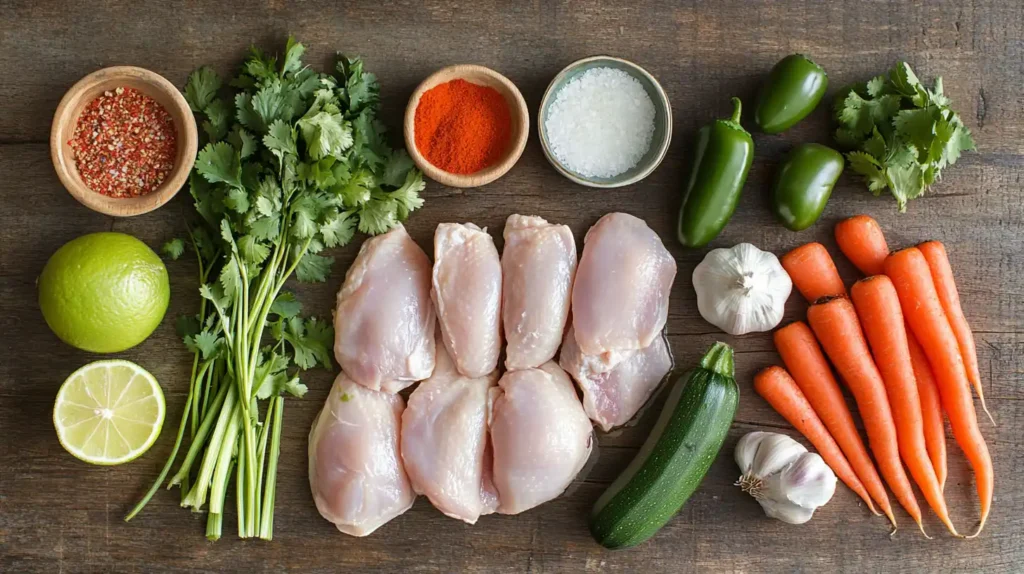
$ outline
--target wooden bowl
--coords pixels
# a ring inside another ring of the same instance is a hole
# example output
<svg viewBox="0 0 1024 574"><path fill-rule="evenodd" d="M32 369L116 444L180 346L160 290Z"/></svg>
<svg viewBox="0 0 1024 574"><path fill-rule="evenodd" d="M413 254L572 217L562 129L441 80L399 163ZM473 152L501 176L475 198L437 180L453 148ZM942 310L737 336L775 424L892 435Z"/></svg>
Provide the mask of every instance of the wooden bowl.
<svg viewBox="0 0 1024 574"><path fill-rule="evenodd" d="M524 151L529 133L529 112L525 101L520 91L508 78L489 68L478 65L454 65L439 70L425 79L413 92L406 109L404 121L404 134L407 150L417 167L430 178L447 186L463 188L482 186L494 181L504 175L518 160ZM495 88L505 99L509 108L511 119L511 130L508 146L503 159L477 172L470 174L457 174L445 171L431 164L415 146L415 114L421 97L428 90L436 86L457 79L461 79L477 85Z"/></svg>
<svg viewBox="0 0 1024 574"><path fill-rule="evenodd" d="M187 102L177 88L162 76L142 68L127 66L117 66L102 69L87 75L70 88L58 105L51 128L50 141L51 158L61 182L74 198L91 209L108 215L124 217L142 214L158 208L172 199L186 182L195 160L198 143L196 123ZM152 98L167 110L173 120L177 137L177 152L173 168L161 185L145 195L129 198L114 198L97 193L86 186L79 175L70 145L79 116L86 106L105 91L112 90L118 87L132 87Z"/></svg>
<svg viewBox="0 0 1024 574"><path fill-rule="evenodd" d="M672 137L672 109L667 94L655 78L647 70L629 60L608 56L592 56L572 62L555 76L543 95L538 111L538 131L544 154L553 167L561 174L572 181L581 185L598 188L615 188L637 183L652 173L666 156ZM579 174L561 163L549 147L546 124L549 109L558 93L566 84L586 71L597 67L603 67L622 70L640 82L655 107L655 129L649 149L635 166L613 177L592 177Z"/></svg>

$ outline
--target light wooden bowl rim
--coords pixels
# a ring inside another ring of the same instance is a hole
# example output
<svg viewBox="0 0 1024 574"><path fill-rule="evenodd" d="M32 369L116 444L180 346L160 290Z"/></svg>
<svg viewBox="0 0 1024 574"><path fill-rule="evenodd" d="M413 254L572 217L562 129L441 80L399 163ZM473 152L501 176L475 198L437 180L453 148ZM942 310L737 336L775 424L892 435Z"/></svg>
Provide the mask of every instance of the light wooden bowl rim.
<svg viewBox="0 0 1024 574"><path fill-rule="evenodd" d="M198 136L195 120L186 100L173 84L155 72L134 66L115 66L98 70L85 76L70 88L59 103L51 126L50 141L51 158L59 179L71 195L82 204L98 212L113 216L126 217L147 213L160 207L172 199L186 182L195 160L198 144ZM122 85L130 85L156 100L165 107L173 119L177 134L177 152L174 169L158 188L143 196L131 198L115 198L106 196L92 190L83 183L74 164L71 148L68 144L83 108L102 92Z"/></svg>
<svg viewBox="0 0 1024 574"><path fill-rule="evenodd" d="M673 130L673 117L671 104L667 94L654 75L638 64L626 59L602 54L582 58L572 62L559 71L548 85L542 97L537 114L537 127L543 153L551 165L562 175L575 183L589 187L607 189L622 187L640 182L656 170L666 157L671 143ZM650 82L654 89L654 94L649 93L655 106L661 108L665 116L664 136L661 141L652 141L655 152L647 165L632 176L626 177L622 174L605 181L584 177L570 170L559 161L550 149L546 131L543 123L546 109L551 99L557 92L554 88L580 67L593 62L614 62L632 70Z"/></svg>
<svg viewBox="0 0 1024 574"><path fill-rule="evenodd" d="M481 65L461 64L445 67L435 72L422 81L412 94L406 108L404 120L404 134L407 150L417 167L428 177L444 185L461 188L477 187L493 182L508 172L521 156L528 140L530 123L528 107L519 89L508 78L494 70ZM472 174L456 174L445 171L431 164L418 150L415 143L415 113L422 95L428 90L440 84L457 79L464 79L472 82L472 76L482 76L490 79L504 89L499 89L509 106L516 136L509 143L504 160Z"/></svg>

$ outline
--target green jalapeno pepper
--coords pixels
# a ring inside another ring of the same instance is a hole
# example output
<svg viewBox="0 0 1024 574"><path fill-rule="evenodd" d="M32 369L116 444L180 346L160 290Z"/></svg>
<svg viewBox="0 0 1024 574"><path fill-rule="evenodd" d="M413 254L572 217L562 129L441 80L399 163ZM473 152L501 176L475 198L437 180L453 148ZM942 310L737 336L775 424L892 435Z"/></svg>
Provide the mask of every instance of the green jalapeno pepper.
<svg viewBox="0 0 1024 574"><path fill-rule="evenodd" d="M740 126L742 103L735 96L732 100L734 110L730 119L719 119L699 129L693 165L684 193L678 221L677 233L679 241L686 247L699 247L705 245L718 235L734 212L753 159L753 142L750 134Z"/></svg>
<svg viewBox="0 0 1024 574"><path fill-rule="evenodd" d="M784 131L797 123L813 111L824 95L828 84L827 76L822 68L803 55L795 54L783 59L774 66L759 93L754 113L754 121L765 134L776 134Z"/></svg>
<svg viewBox="0 0 1024 574"><path fill-rule="evenodd" d="M836 182L844 168L844 160L840 153L828 147L813 143L806 143L794 148L778 171L772 190L771 203L773 212L786 227L793 231L800 231L814 224L821 215Z"/></svg>

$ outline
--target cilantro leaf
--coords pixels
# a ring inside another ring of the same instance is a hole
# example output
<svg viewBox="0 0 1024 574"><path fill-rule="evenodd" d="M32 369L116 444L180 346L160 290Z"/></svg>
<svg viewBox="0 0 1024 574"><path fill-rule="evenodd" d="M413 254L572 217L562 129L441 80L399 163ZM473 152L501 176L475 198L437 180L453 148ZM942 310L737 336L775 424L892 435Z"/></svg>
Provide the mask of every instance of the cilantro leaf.
<svg viewBox="0 0 1024 574"><path fill-rule="evenodd" d="M254 98L247 92L240 92L235 98L236 118L242 125L257 133L265 133L268 126L264 123L263 118L255 109L253 103Z"/></svg>
<svg viewBox="0 0 1024 574"><path fill-rule="evenodd" d="M338 155L353 144L351 125L345 122L340 114L321 111L310 117L304 117L297 122L307 147L307 151L313 159L318 160L329 155Z"/></svg>
<svg viewBox="0 0 1024 574"><path fill-rule="evenodd" d="M166 256L172 260L176 260L182 256L185 249L185 245L183 240L179 238L173 238L162 245L161 250Z"/></svg>
<svg viewBox="0 0 1024 574"><path fill-rule="evenodd" d="M204 115L208 118L201 124L210 141L215 142L224 138L228 131L230 118L230 113L225 103L221 99L216 99L209 103L203 111Z"/></svg>
<svg viewBox="0 0 1024 574"><path fill-rule="evenodd" d="M867 82L866 89L868 94L873 98L882 96L886 93L887 85L887 81L885 76L878 76Z"/></svg>
<svg viewBox="0 0 1024 574"><path fill-rule="evenodd" d="M226 297L232 298L239 293L242 287L242 281L237 259L232 258L227 260L225 264L222 268L219 277L220 284Z"/></svg>
<svg viewBox="0 0 1024 574"><path fill-rule="evenodd" d="M329 274L331 265L333 264L334 258L308 253L300 260L295 272L297 279L301 282L325 282Z"/></svg>
<svg viewBox="0 0 1024 574"><path fill-rule="evenodd" d="M274 214L274 216L258 218L249 226L249 234L259 239L273 241L277 240L280 234L280 218Z"/></svg>
<svg viewBox="0 0 1024 574"><path fill-rule="evenodd" d="M886 188L888 184L882 171L880 163L873 157L869 154L863 152L855 151L847 154L847 158L850 166L855 172L863 176L867 183L869 189L874 195L878 196L882 190Z"/></svg>
<svg viewBox="0 0 1024 574"><path fill-rule="evenodd" d="M293 156L298 154L296 146L296 134L294 129L288 124L280 119L276 119L269 127L268 132L263 138L264 144L282 163L286 154Z"/></svg>
<svg viewBox="0 0 1024 574"><path fill-rule="evenodd" d="M194 353L199 353L204 361L212 359L219 351L223 342L222 338L207 330L205 330L186 338L185 342L187 347Z"/></svg>
<svg viewBox="0 0 1024 574"><path fill-rule="evenodd" d="M899 212L905 212L907 202L923 194L924 190L924 180L922 171L916 161L902 166L890 166L886 168L886 177L892 193L896 199Z"/></svg>
<svg viewBox="0 0 1024 574"><path fill-rule="evenodd" d="M198 319L196 315L179 315L175 321L175 330L179 337L187 338L198 333L201 328Z"/></svg>
<svg viewBox="0 0 1024 574"><path fill-rule="evenodd" d="M415 167L413 161L406 151L403 149L392 153L389 157L384 169L382 177L382 183L394 187L399 187L403 185L406 180L406 175Z"/></svg>
<svg viewBox="0 0 1024 574"><path fill-rule="evenodd" d="M282 291L273 302L269 312L283 318L290 318L298 315L301 311L302 305L295 297L292 292Z"/></svg>
<svg viewBox="0 0 1024 574"><path fill-rule="evenodd" d="M260 242L258 238L250 234L241 237L238 241L239 252L247 263L255 264L257 265L263 262L269 255L271 249L266 245Z"/></svg>
<svg viewBox="0 0 1024 574"><path fill-rule="evenodd" d="M381 192L375 192L369 201L362 206L358 227L361 232L371 235L375 235L387 232L397 224L398 204L394 199L386 196Z"/></svg>
<svg viewBox="0 0 1024 574"><path fill-rule="evenodd" d="M240 158L245 159L250 156L256 151L257 145L256 139L248 132L240 127L236 127L229 137L229 141L235 148L239 150Z"/></svg>
<svg viewBox="0 0 1024 574"><path fill-rule="evenodd" d="M291 119L289 118L284 118L286 105L286 101L279 84L271 84L260 89L253 97L251 101L252 108L255 114L259 116L262 127L261 132L267 130L270 124L280 119Z"/></svg>
<svg viewBox="0 0 1024 574"><path fill-rule="evenodd" d="M356 228L356 223L350 212L346 211L328 219L319 226L319 231L323 238L324 242L327 247L333 247L346 245L353 238Z"/></svg>
<svg viewBox="0 0 1024 574"><path fill-rule="evenodd" d="M209 143L198 153L194 168L208 181L212 183L222 182L235 187L242 187L241 176L241 167L239 155L231 145L225 142Z"/></svg>
<svg viewBox="0 0 1024 574"><path fill-rule="evenodd" d="M289 36L286 46L284 59L282 63L281 76L283 77L288 74L298 72L302 67L301 58L305 50L304 46L295 40L294 36Z"/></svg>
<svg viewBox="0 0 1024 574"><path fill-rule="evenodd" d="M420 172L416 170L410 170L407 174L404 185L398 189L390 193L391 198L397 202L397 210L396 214L399 221L405 221L411 212L423 206L424 200L419 196L419 192L425 188L425 183Z"/></svg>
<svg viewBox="0 0 1024 574"><path fill-rule="evenodd" d="M229 208L239 213L245 213L249 208L249 198L246 189L242 187L232 187L229 190L227 195L224 200L224 204Z"/></svg>
<svg viewBox="0 0 1024 574"><path fill-rule="evenodd" d="M216 96L217 91L220 89L221 83L220 79L214 70L206 65L193 71L188 78L185 91L185 98L193 112L199 113L204 111L209 106Z"/></svg>

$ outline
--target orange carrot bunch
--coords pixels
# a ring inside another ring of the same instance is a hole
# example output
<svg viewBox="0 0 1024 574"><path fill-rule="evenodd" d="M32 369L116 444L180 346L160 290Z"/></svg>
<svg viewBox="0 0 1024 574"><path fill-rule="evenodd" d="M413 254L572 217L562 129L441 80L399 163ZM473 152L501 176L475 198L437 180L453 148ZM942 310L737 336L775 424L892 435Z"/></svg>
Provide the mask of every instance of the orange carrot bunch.
<svg viewBox="0 0 1024 574"><path fill-rule="evenodd" d="M873 500L896 526L881 478L923 531L920 511L910 481L911 477L932 509L953 535L960 537L949 516L943 492L947 472L943 412L945 408L957 440L975 472L981 507L980 523L971 538L980 533L989 515L993 490L993 463L979 428L971 394L972 385L985 407L974 339L964 316L945 247L934 240L892 254L876 220L862 214L840 222L835 229L836 241L844 255L868 277L854 284L848 293L826 248L818 243L806 243L780 258L794 285L809 302L808 325L798 321L776 330L774 343L786 367L770 366L755 376L755 390L814 445L836 473L874 511ZM869 457L825 355L854 395L881 476Z"/></svg>

